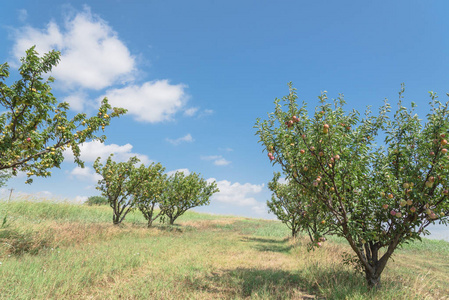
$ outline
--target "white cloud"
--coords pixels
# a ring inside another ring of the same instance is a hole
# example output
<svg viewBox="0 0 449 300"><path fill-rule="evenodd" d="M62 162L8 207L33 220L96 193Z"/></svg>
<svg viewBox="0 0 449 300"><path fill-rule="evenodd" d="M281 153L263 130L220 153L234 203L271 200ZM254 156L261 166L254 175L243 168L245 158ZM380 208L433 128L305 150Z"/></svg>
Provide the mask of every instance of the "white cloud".
<svg viewBox="0 0 449 300"><path fill-rule="evenodd" d="M266 214L267 210L268 210L265 203L258 202L253 196L260 194L263 190L264 184L259 185L247 183L243 184L237 183L232 183L226 180L221 181L216 182L218 187L220 191L216 193L211 197L211 201L214 201L224 203L228 205L233 205L243 207L249 207L257 214L261 215ZM215 178L211 178L206 181L210 182L215 181Z"/></svg>
<svg viewBox="0 0 449 300"><path fill-rule="evenodd" d="M122 161L127 161L130 157L135 156L140 159L141 163L148 164L152 161L145 155L132 152L133 146L129 143L122 146L115 144L106 145L98 141L90 141L92 142L87 142L80 145L81 155L81 160L87 162L91 162L96 161L97 157L101 157L104 162L110 154L114 154L114 160L124 162ZM65 159L73 159L73 155L69 149L64 152Z"/></svg>
<svg viewBox="0 0 449 300"><path fill-rule="evenodd" d="M216 159L214 162L215 165L220 166L224 166L230 164L231 162L223 158L218 158L220 159Z"/></svg>
<svg viewBox="0 0 449 300"><path fill-rule="evenodd" d="M85 8L85 10L67 18L63 26L59 25L52 21L43 29L26 26L15 31L15 43L13 49L14 55L18 58L23 57L26 50L35 44L37 52L41 55L53 49L61 51L61 60L57 67L53 68L52 74L56 79L56 84L62 84L68 93L76 91L74 95L69 96L65 99L75 111L83 111L88 102L83 91L87 89L98 90L109 88L115 84L132 83L138 75L136 60L114 30L100 17L90 12L89 8ZM172 119L175 114L183 109L188 97L185 91L187 86L183 84L170 84L168 80L147 81L141 85L132 84L122 88L108 90L104 96L100 97L99 102L107 95L111 105L128 109L128 114L134 116L139 121L154 123ZM196 114L195 108L185 110L185 115Z"/></svg>
<svg viewBox="0 0 449 300"><path fill-rule="evenodd" d="M86 166L83 168L76 166L70 173L72 176L80 180L93 182L96 183L102 178L102 176L98 174L92 169L91 168Z"/></svg>
<svg viewBox="0 0 449 300"><path fill-rule="evenodd" d="M63 101L63 102L67 102L69 103L71 108L72 108L76 111L83 111L85 106L87 103L86 98L87 100L87 96L86 94L82 92L78 92L78 93L71 94L71 95L64 98Z"/></svg>
<svg viewBox="0 0 449 300"><path fill-rule="evenodd" d="M70 88L83 88L99 90L118 82L126 82L133 79L132 74L136 67L135 59L116 33L106 22L96 15L92 14L87 8L83 12L79 12L72 18L67 18L62 28L54 22L49 22L44 30L27 26L17 30L15 36L14 55L18 58L24 56L25 50L34 45L40 55L54 49L61 51L61 60L59 64L53 71L53 76Z"/></svg>
<svg viewBox="0 0 449 300"><path fill-rule="evenodd" d="M156 80L158 81L145 82L142 86L132 85L119 89L108 90L105 95L99 98L99 101L105 97L107 97L111 105L127 109L129 115L133 115L137 121L154 123L169 120L183 107L188 98L184 90L186 86L182 84L172 85L166 80Z"/></svg>
<svg viewBox="0 0 449 300"><path fill-rule="evenodd" d="M195 115L199 109L200 108L194 107L193 108L189 108L184 111L184 115L191 117Z"/></svg>
<svg viewBox="0 0 449 300"><path fill-rule="evenodd" d="M177 172L181 172L185 174L185 175L189 175L190 173L189 169L185 168L180 168L182 169L178 169L167 172L167 175L170 176L176 173Z"/></svg>
<svg viewBox="0 0 449 300"><path fill-rule="evenodd" d="M166 138L166 141L176 146L183 142L193 142L194 140L190 133L186 135L177 139L172 139Z"/></svg>
<svg viewBox="0 0 449 300"><path fill-rule="evenodd" d="M219 166L223 166L227 165L231 163L231 161L229 161L224 158L220 155L213 155L209 156L202 156L201 158L202 160L213 161L214 165Z"/></svg>

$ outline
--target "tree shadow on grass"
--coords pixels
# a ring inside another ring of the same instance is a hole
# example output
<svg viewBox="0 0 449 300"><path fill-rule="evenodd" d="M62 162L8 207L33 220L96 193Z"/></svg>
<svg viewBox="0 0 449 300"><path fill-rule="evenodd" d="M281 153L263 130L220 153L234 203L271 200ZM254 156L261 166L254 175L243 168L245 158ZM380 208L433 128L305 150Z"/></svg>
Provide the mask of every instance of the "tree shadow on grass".
<svg viewBox="0 0 449 300"><path fill-rule="evenodd" d="M163 224L159 224L157 225L153 225L153 227L161 231L170 232L182 233L183 231L183 227L180 225L175 224L171 225Z"/></svg>
<svg viewBox="0 0 449 300"><path fill-rule="evenodd" d="M293 247L293 245L287 245L288 239L280 240L277 239L263 238L245 237L241 240L245 242L253 243L252 248L262 252L270 251L271 252L288 253Z"/></svg>
<svg viewBox="0 0 449 300"><path fill-rule="evenodd" d="M188 288L205 291L213 294L220 295L220 299L241 299L243 298L272 299L382 299L383 290L393 290L400 289L400 282L384 282L381 291L369 290L365 283L363 276L357 274L352 271L338 267L334 269L328 267L324 268L312 268L310 267L296 271L287 271L270 268L263 269L245 268L240 268L224 270L220 270L204 277L185 279L185 283ZM377 292L381 293L376 296Z"/></svg>
<svg viewBox="0 0 449 300"><path fill-rule="evenodd" d="M269 269L256 269L239 268L231 270L222 270L215 272L205 278L198 278L193 281L190 280L188 285L193 288L220 295L224 299L237 299L258 297L264 299L320 299L301 290L300 285L301 277L297 274L281 270Z"/></svg>

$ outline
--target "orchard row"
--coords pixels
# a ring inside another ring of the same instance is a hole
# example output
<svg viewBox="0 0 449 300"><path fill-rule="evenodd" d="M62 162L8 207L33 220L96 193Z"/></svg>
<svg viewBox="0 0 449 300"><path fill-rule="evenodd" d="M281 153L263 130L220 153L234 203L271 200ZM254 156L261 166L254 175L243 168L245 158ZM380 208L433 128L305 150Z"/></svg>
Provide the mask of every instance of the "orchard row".
<svg viewBox="0 0 449 300"><path fill-rule="evenodd" d="M175 220L189 209L200 206L207 205L210 203L210 197L215 193L219 191L215 182L208 182L195 173L187 175L180 171L178 171L169 176L165 173L165 168L159 163L153 163L148 166L142 164L138 166L139 160L135 157L130 158L127 162L114 162L112 154L104 165L100 162L101 158L99 156L94 164L94 170L103 177L98 182L97 188L107 200L113 211L113 223L117 225L121 223L125 218L128 212L134 209L139 209L148 222L148 227L151 227L154 221L160 217L161 221L173 224ZM155 208L159 208L158 213L155 212Z"/></svg>

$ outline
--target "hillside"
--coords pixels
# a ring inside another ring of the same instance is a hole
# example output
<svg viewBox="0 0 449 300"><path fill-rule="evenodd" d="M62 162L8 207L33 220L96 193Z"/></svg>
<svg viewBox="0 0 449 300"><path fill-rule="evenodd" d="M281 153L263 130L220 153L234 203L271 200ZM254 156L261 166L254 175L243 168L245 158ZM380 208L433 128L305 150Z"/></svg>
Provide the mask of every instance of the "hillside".
<svg viewBox="0 0 449 300"><path fill-rule="evenodd" d="M111 212L109 207L92 207L68 204L22 202L0 203L0 221L7 215L5 227L0 230L0 299L255 299L442 299L449 294L449 266L447 259L449 252L449 243L425 239L398 250L384 272L382 289L376 292L367 292L364 278L354 273L353 269L341 263L341 253L349 250L344 241L330 238L321 249L307 252L307 239L301 238L294 240L288 238L289 231L281 222L225 216L217 216L188 212L177 221L175 226L164 226L157 223L154 228L147 229L145 219L137 212L129 215L122 227L111 225Z"/></svg>

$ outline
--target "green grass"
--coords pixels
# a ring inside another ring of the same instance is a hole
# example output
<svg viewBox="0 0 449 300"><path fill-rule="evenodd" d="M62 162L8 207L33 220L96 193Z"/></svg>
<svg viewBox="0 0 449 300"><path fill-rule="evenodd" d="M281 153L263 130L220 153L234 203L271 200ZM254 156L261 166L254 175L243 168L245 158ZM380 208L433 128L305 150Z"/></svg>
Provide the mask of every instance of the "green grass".
<svg viewBox="0 0 449 300"><path fill-rule="evenodd" d="M8 214L8 227L0 230L0 237L10 235L14 231L18 240L27 238L36 251L22 254L11 254L7 246L0 247L0 299L279 299L376 299L444 299L449 293L449 265L446 260L449 255L449 242L426 240L407 245L398 251L383 273L383 287L377 291L368 291L363 278L341 262L341 254L350 248L340 239L331 239L320 249L308 252L306 238L288 239L289 231L281 222L224 216L219 216L189 212L180 218L175 226L163 226L157 223L154 228L147 229L145 220L138 212L132 213L122 226L113 226L111 220L111 210L108 206L93 207L63 203L0 202L0 218L6 210Z"/></svg>

